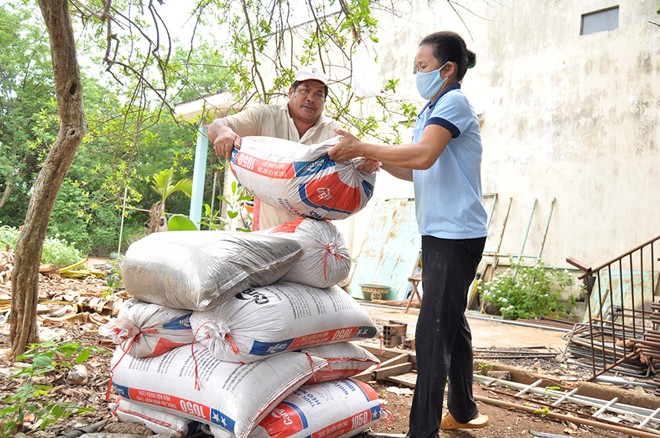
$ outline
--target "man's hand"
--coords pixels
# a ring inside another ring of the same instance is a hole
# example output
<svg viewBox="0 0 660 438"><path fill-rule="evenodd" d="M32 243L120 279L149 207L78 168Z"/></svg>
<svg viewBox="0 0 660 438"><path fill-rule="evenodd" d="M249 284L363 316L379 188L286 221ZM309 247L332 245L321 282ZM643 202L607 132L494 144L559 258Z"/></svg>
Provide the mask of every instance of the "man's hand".
<svg viewBox="0 0 660 438"><path fill-rule="evenodd" d="M213 143L213 148L216 154L223 156L229 161L231 158L232 148L240 149L242 138L226 125L225 119L217 119L209 126L208 133L208 137Z"/></svg>
<svg viewBox="0 0 660 438"><path fill-rule="evenodd" d="M356 170L367 173L373 173L379 171L381 163L378 161L370 159L365 158L363 163L359 164L356 168Z"/></svg>

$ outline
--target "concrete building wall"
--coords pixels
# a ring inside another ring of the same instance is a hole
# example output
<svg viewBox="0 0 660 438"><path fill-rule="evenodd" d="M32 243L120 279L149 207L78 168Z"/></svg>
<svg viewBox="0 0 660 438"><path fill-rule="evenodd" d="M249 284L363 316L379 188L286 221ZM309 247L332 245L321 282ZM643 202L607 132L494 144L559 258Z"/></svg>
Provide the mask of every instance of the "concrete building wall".
<svg viewBox="0 0 660 438"><path fill-rule="evenodd" d="M567 266L564 259L570 255L590 266L604 262L660 234L660 26L657 0L596 0L549 2L540 0L486 2L474 0L460 3L471 10L459 9L460 17L445 0L374 2L380 29L376 48L382 80L400 76L399 97L421 102L414 87L413 64L418 41L429 33L439 30L452 30L460 33L477 56L477 66L467 72L462 87L482 117L482 134L484 146L483 192L497 194L486 251L495 249L499 243L510 198L511 207L501 245L502 253L519 254L526 236L524 254L538 255L549 222L542 258L550 266ZM619 25L615 30L580 36L581 14L619 5ZM369 208L337 226L348 234L352 252L357 255L370 215ZM412 184L396 180L382 172L376 183L376 197L412 197ZM394 6L398 14L380 10L378 6ZM370 110L368 101L362 109L366 115Z"/></svg>

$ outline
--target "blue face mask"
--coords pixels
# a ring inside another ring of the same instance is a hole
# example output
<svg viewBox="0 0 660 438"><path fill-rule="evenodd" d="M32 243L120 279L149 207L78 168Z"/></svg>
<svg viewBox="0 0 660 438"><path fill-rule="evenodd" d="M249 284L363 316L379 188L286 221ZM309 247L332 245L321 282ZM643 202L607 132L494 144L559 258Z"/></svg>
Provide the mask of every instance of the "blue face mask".
<svg viewBox="0 0 660 438"><path fill-rule="evenodd" d="M416 72L415 75L417 89L422 98L429 99L439 92L444 85L446 80L442 78L440 72L447 64L446 62L438 69L428 72Z"/></svg>

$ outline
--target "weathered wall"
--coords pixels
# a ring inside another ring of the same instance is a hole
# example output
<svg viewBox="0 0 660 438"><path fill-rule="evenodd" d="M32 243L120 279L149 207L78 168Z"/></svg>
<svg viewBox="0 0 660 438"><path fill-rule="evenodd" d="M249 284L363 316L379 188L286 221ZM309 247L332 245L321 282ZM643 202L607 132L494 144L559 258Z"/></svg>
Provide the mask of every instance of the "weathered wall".
<svg viewBox="0 0 660 438"><path fill-rule="evenodd" d="M418 0L396 3L398 18L387 12L379 12L379 65L383 78L401 77L400 97L418 100L412 70L417 43L428 33L443 29L458 31L477 55L477 67L468 71L462 87L483 117L482 132L484 146L483 191L498 194L486 250L494 250L499 242L509 198L513 201L500 250L505 253L519 254L529 224L524 254L538 255L549 214L551 218L542 258L551 266L566 266L565 257L572 256L591 266L607 261L621 253L660 234L660 27L649 22L660 23L657 0L624 0L620 2L619 29L580 37L581 14L617 5L614 1L599 0L549 2L542 0L487 2L472 0L460 2L473 13L458 8L465 25L444 0ZM412 186L380 174L375 196L384 197L412 196ZM353 252L357 254L369 214L369 210L359 213L352 222L339 226L349 232ZM553 198L556 202L551 215L550 206ZM535 198L539 202L531 215Z"/></svg>

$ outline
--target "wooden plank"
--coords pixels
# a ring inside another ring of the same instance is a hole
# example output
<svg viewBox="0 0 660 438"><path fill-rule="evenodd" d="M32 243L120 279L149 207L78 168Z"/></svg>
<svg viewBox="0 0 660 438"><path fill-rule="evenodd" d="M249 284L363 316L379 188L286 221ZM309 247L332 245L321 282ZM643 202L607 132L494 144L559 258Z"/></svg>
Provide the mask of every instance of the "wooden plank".
<svg viewBox="0 0 660 438"><path fill-rule="evenodd" d="M370 369L363 371L360 373L356 375L351 377L351 379L357 380L361 382L367 383L375 380L374 375L374 370L375 369L371 368Z"/></svg>
<svg viewBox="0 0 660 438"><path fill-rule="evenodd" d="M367 344L358 343L356 344L370 352L380 359L383 360L383 359L388 360L401 354L405 352L398 349L383 348Z"/></svg>
<svg viewBox="0 0 660 438"><path fill-rule="evenodd" d="M408 372L408 373L390 376L384 379L385 380L405 386L409 387L414 389L416 384L417 374L414 372Z"/></svg>
<svg viewBox="0 0 660 438"><path fill-rule="evenodd" d="M382 380L388 377L402 374L407 373L412 371L413 367L412 363L408 362L399 364L386 367L382 367L377 369L373 373L375 380Z"/></svg>
<svg viewBox="0 0 660 438"><path fill-rule="evenodd" d="M373 346L374 345L363 344L358 342L357 345L365 349L375 355L383 363L402 354L409 354L409 359L413 364L414 369L416 369L416 353L412 351L408 351L399 349L382 348Z"/></svg>
<svg viewBox="0 0 660 438"><path fill-rule="evenodd" d="M388 367L392 365L394 365L406 363L410 363L410 354L408 353L403 353L386 361L385 361L380 364L380 368Z"/></svg>

